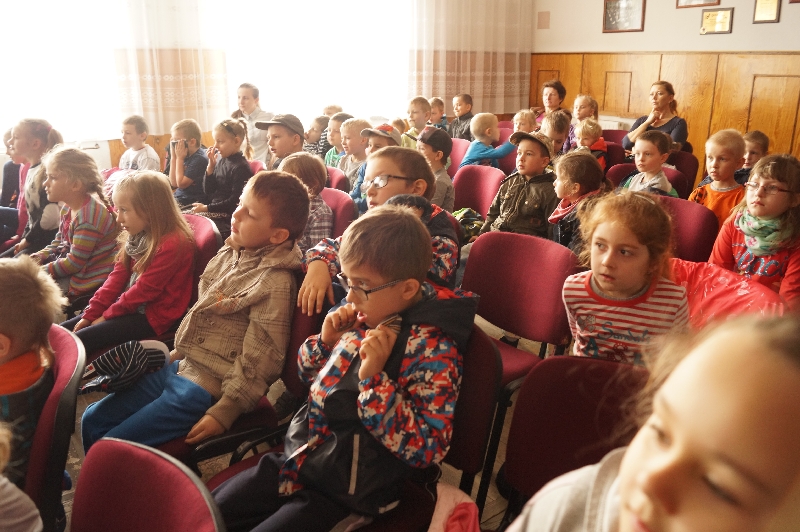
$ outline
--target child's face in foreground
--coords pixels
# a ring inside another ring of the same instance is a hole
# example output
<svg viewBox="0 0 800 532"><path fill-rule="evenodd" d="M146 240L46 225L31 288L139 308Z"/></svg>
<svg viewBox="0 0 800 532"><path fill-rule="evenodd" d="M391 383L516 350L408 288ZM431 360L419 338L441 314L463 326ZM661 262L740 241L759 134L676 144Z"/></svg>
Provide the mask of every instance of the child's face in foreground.
<svg viewBox="0 0 800 532"><path fill-rule="evenodd" d="M470 112L472 106L469 104L467 104L461 99L456 96L453 100L453 104L454 114L456 117L460 117Z"/></svg>
<svg viewBox="0 0 800 532"><path fill-rule="evenodd" d="M550 160L549 157L542 155L542 147L539 143L529 139L522 139L519 143L517 151L516 163L517 169L522 176L531 177L542 174Z"/></svg>
<svg viewBox="0 0 800 532"><path fill-rule="evenodd" d="M136 210L133 206L131 195L126 191L115 191L113 193L113 202L117 210L117 221L123 229L127 231L130 235L135 235L148 228L149 223L144 215Z"/></svg>
<svg viewBox="0 0 800 532"><path fill-rule="evenodd" d="M121 132L121 138L123 145L127 148L131 148L135 150L141 149L144 145L147 133L137 133L135 125L123 124Z"/></svg>
<svg viewBox="0 0 800 532"><path fill-rule="evenodd" d="M575 199L580 189L571 180L570 176L564 175L562 171L561 173L557 173L557 177L554 182L554 186L556 195L559 199L567 199L571 202Z"/></svg>
<svg viewBox="0 0 800 532"><path fill-rule="evenodd" d="M432 107L429 121L433 124L439 123L444 115L444 107Z"/></svg>
<svg viewBox="0 0 800 532"><path fill-rule="evenodd" d="M254 250L262 248L270 244L278 244L286 238L281 239L279 233L287 230L273 227L273 222L271 205L267 199L256 197L250 188L243 192L238 206L232 215L231 232L231 239L238 247L250 250Z"/></svg>
<svg viewBox="0 0 800 532"><path fill-rule="evenodd" d="M610 222L602 222L595 229L591 238L591 263L592 277L599 288L605 295L615 298L629 298L640 292L650 281L651 258L647 247L641 244L635 234L626 227L618 223Z"/></svg>
<svg viewBox="0 0 800 532"><path fill-rule="evenodd" d="M419 130L421 130L425 125L431 117L430 113L423 110L421 106L415 105L410 105L408 109L408 121L412 126Z"/></svg>
<svg viewBox="0 0 800 532"><path fill-rule="evenodd" d="M580 121L593 116L593 111L586 98L579 98L574 101L573 112L573 117Z"/></svg>
<svg viewBox="0 0 800 532"><path fill-rule="evenodd" d="M49 165L46 168L46 179L43 184L45 190L49 201L54 202L66 201L71 198L74 192L73 187L74 181L70 180L64 172L61 172Z"/></svg>
<svg viewBox="0 0 800 532"><path fill-rule="evenodd" d="M529 133L533 132L535 128L533 123L526 118L519 117L513 119L513 132L521 131Z"/></svg>
<svg viewBox="0 0 800 532"><path fill-rule="evenodd" d="M280 125L270 125L268 129L270 151L277 157L281 159L292 153L299 151L302 147L302 142L297 134L285 127Z"/></svg>
<svg viewBox="0 0 800 532"><path fill-rule="evenodd" d="M366 137L361 137L360 132L350 129L342 130L342 145L344 152L348 155L353 155L357 157L362 157L364 156L368 141Z"/></svg>
<svg viewBox="0 0 800 532"><path fill-rule="evenodd" d="M405 309L408 305L408 301L402 298L403 282L398 284L373 292L364 297L360 291L350 289L347 294L346 300L353 305L359 319L365 323L370 328L374 328L388 317ZM341 267L343 276L347 278L350 286L367 290L372 289L396 280L385 277L371 267L342 262Z"/></svg>
<svg viewBox="0 0 800 532"><path fill-rule="evenodd" d="M340 152L342 148L342 140L340 126L341 128L341 122L331 120L329 123L327 136L328 138L328 142L333 146Z"/></svg>
<svg viewBox="0 0 800 532"><path fill-rule="evenodd" d="M744 168L750 168L754 166L762 157L766 155L761 146L761 145L755 142L745 140L745 144L746 148L745 157Z"/></svg>
<svg viewBox="0 0 800 532"><path fill-rule="evenodd" d="M766 339L753 337L740 331L718 331L690 352L668 378L655 397L653 413L628 447L620 469L620 531L711 531L740 532L761 530L789 491L800 469L800 425L794 422L800 415L800 370L782 354L765 347ZM752 357L758 351L764 356Z"/></svg>
<svg viewBox="0 0 800 532"><path fill-rule="evenodd" d="M366 166L364 184L371 183L366 192L368 203L368 208L372 208L376 206L382 205L392 197L399 194L406 194L413 193L414 187L414 181L403 179L399 177L406 177L392 160L385 157L378 157L369 160ZM385 175L398 176L388 178L386 185L381 188L377 188L373 182L376 177Z"/></svg>
<svg viewBox="0 0 800 532"><path fill-rule="evenodd" d="M654 175L661 171L662 165L667 159L669 154L661 154L655 144L649 141L637 140L635 143L633 152L636 166L639 172L644 172L650 175Z"/></svg>
<svg viewBox="0 0 800 532"><path fill-rule="evenodd" d="M771 219L778 218L791 208L798 204L798 199L795 194L788 192L789 188L787 184L776 179L764 178L757 175L751 175L747 184L756 183L760 184L760 187L754 191L747 185L745 198L747 203L748 212L752 215L764 219ZM775 187L776 194L767 194L766 190L771 187Z"/></svg>
<svg viewBox="0 0 800 532"><path fill-rule="evenodd" d="M708 174L714 181L723 182L729 182L734 180L734 172L743 166L743 158L736 158L732 152L727 148L716 143L708 142L706 145L706 165Z"/></svg>
<svg viewBox="0 0 800 532"><path fill-rule="evenodd" d="M240 151L242 142L240 138L232 135L225 130L218 129L214 129L212 134L215 142L214 147L222 158L226 158Z"/></svg>

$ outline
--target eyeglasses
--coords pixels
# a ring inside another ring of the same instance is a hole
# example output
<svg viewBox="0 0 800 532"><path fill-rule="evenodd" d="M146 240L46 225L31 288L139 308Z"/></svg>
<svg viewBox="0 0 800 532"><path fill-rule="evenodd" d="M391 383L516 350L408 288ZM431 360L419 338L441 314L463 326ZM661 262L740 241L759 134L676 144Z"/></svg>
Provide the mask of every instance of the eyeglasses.
<svg viewBox="0 0 800 532"><path fill-rule="evenodd" d="M335 276L347 293L352 290L354 297L358 298L361 301L368 301L368 295L375 292L385 289L400 283L403 279L400 279L387 283L371 289L365 289L353 286L349 283L349 279L344 274L340 273Z"/></svg>
<svg viewBox="0 0 800 532"><path fill-rule="evenodd" d="M408 181L416 181L416 178L412 178L393 175L386 174L377 176L371 180L367 181L365 180L362 185L361 191L365 192L372 186L378 189L385 187L388 183L389 178L400 179Z"/></svg>
<svg viewBox="0 0 800 532"><path fill-rule="evenodd" d="M764 185L759 183L755 181L750 181L744 184L750 192L757 193L763 187L765 195L774 195L780 192L790 193L793 191L786 189L780 188L779 186L770 184L771 185Z"/></svg>

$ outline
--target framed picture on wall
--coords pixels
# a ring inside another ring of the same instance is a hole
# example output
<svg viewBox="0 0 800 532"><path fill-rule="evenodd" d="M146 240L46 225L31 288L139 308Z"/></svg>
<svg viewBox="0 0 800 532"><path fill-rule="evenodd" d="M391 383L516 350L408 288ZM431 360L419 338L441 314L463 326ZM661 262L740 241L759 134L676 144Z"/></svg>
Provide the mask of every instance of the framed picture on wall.
<svg viewBox="0 0 800 532"><path fill-rule="evenodd" d="M754 16L753 23L775 23L779 22L781 0L755 0Z"/></svg>
<svg viewBox="0 0 800 532"><path fill-rule="evenodd" d="M713 6L720 5L720 0L677 0L677 8L701 7L702 6Z"/></svg>
<svg viewBox="0 0 800 532"><path fill-rule="evenodd" d="M636 32L644 30L645 0L605 0L604 10L603 33L622 32Z"/></svg>
<svg viewBox="0 0 800 532"><path fill-rule="evenodd" d="M704 9L702 13L700 34L704 35L709 34L732 33L733 8L724 8L722 9Z"/></svg>

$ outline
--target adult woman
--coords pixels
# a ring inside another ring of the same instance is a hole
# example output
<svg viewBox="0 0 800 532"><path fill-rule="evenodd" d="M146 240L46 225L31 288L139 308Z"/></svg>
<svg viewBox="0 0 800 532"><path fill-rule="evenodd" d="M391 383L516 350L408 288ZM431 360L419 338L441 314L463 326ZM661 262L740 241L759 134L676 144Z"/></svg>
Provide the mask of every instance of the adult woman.
<svg viewBox="0 0 800 532"><path fill-rule="evenodd" d="M668 81L656 81L652 86L649 94L652 105L652 110L649 115L638 118L627 135L622 140L623 147L627 150L631 150L638 136L648 130L655 129L670 135L674 142L680 145L686 142L688 135L687 125L685 120L677 116L677 105L673 86Z"/></svg>
<svg viewBox="0 0 800 532"><path fill-rule="evenodd" d="M559 80L551 80L543 83L542 94L543 107L530 108L534 113L537 125L541 123L545 115L553 112L561 108L561 104L565 98L567 90ZM569 115L569 110L565 110Z"/></svg>

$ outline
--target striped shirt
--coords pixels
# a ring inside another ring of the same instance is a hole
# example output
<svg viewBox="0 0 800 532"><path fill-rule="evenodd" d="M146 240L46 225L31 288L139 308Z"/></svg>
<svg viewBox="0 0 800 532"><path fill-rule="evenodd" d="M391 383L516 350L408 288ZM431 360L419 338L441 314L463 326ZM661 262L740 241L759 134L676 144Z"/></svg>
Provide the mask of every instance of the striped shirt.
<svg viewBox="0 0 800 532"><path fill-rule="evenodd" d="M633 299L620 301L608 299L598 294L591 286L591 270L570 276L565 282L562 293L574 342L573 355L605 359L642 365L642 349L653 337L667 333L673 327L682 328L688 324L688 307L685 289L662 277L651 285L644 294Z"/></svg>
<svg viewBox="0 0 800 532"><path fill-rule="evenodd" d="M100 287L113 269L117 248L117 228L115 218L98 198L92 195L88 197L82 208L73 219L69 206L65 205L60 209L61 221L59 231L52 243L34 255L44 264L46 271L55 278L70 277L68 296L72 297L89 293Z"/></svg>

